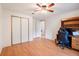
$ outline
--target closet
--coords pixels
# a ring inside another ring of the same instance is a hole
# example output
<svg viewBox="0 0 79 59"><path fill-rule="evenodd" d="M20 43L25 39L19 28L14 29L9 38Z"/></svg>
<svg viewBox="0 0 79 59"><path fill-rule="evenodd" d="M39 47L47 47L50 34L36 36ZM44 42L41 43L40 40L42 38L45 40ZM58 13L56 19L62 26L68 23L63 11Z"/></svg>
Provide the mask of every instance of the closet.
<svg viewBox="0 0 79 59"><path fill-rule="evenodd" d="M29 40L29 18L22 17L16 16L11 16L11 43L12 45L21 43L26 42L30 41Z"/></svg>

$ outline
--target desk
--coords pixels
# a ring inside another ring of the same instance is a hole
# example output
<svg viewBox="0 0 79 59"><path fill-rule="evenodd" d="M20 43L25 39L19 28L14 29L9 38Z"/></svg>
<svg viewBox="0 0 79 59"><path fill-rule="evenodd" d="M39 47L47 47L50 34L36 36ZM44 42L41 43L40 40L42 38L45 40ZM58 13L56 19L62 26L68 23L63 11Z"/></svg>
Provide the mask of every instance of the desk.
<svg viewBox="0 0 79 59"><path fill-rule="evenodd" d="M71 45L73 49L75 49L79 50L79 36L71 36L72 41Z"/></svg>

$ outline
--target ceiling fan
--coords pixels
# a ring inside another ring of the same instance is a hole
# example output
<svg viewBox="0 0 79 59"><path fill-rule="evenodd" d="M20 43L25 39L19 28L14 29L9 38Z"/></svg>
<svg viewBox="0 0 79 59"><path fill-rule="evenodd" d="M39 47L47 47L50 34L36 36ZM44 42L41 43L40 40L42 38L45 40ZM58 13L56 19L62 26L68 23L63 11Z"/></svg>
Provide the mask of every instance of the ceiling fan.
<svg viewBox="0 0 79 59"><path fill-rule="evenodd" d="M44 4L40 3L39 5L39 3L35 4L39 7L36 11L43 11L54 12L54 10L52 10L52 8L55 4L54 3L48 4Z"/></svg>

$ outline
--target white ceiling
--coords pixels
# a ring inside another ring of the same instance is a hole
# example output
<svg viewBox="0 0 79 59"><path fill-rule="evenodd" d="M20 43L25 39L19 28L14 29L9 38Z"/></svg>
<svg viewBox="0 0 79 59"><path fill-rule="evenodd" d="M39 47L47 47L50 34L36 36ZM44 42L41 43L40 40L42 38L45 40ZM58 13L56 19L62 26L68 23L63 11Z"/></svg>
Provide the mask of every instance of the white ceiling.
<svg viewBox="0 0 79 59"><path fill-rule="evenodd" d="M46 19L44 18L50 15L59 14L64 13L78 9L79 9L79 3L55 3L54 7L51 8L55 11L53 13L49 12L45 13L38 12L34 14L31 13L34 12L35 8L37 8L36 4L34 3L3 3L2 6L4 9L10 10L15 12L15 11L20 13L24 13L35 17L37 19Z"/></svg>

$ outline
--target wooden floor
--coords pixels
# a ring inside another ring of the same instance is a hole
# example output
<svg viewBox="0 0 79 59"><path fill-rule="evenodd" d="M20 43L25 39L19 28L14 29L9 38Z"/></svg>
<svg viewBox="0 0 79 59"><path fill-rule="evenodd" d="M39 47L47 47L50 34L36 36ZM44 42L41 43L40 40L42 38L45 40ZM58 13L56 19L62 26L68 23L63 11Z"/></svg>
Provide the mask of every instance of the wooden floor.
<svg viewBox="0 0 79 59"><path fill-rule="evenodd" d="M56 46L54 42L50 40L40 39L37 39L33 40L33 41L21 44L18 44L13 46L7 47L2 50L2 54L0 55L5 56L76 56L74 55L79 56L79 51L74 50L65 48L66 49L61 49L60 47Z"/></svg>

